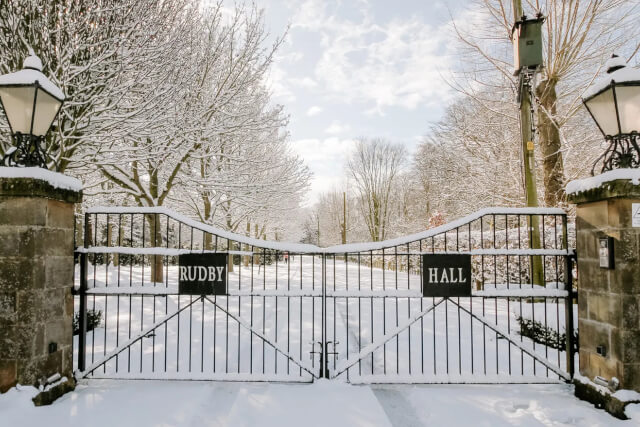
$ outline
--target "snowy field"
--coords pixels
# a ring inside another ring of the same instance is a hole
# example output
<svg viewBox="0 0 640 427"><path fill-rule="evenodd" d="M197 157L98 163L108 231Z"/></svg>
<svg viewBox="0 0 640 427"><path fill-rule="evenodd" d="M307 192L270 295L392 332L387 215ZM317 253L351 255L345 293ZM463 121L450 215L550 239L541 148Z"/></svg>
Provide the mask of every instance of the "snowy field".
<svg viewBox="0 0 640 427"><path fill-rule="evenodd" d="M308 381L319 374L319 343L322 332L322 258L308 255L263 266L236 267L228 278L229 297L208 297L202 301L198 297L167 295L177 293L177 267L169 266L165 284L151 283L149 267L103 265L89 266L89 309L101 310L104 316L102 326L87 334L87 364L99 368L92 374L97 377ZM326 332L328 341L338 342L328 350L338 352L328 360L331 376L352 382L532 382L557 381L559 377L549 367L565 370L565 353L541 345L519 335L518 316L539 321L550 328L564 332L564 298L534 299L521 297L541 290L511 285L510 289L485 287L485 294L506 292L514 298L421 298L419 275L351 263L346 265L343 259L333 259L326 262ZM117 349L122 350L104 365L94 365ZM161 320L180 310L179 314L162 324ZM143 332L145 337L125 347ZM504 338L502 334L510 336L513 342Z"/></svg>
<svg viewBox="0 0 640 427"><path fill-rule="evenodd" d="M272 384L177 381L84 380L73 393L64 396L51 406L35 408L30 400L35 388L27 387L0 395L0 426L35 426L99 427L190 426L196 427L219 426L304 426L308 427L409 426L475 426L479 427L518 426L625 426L640 425L640 420L620 421L573 396L572 386L558 384L552 385L403 385L356 386L337 382L321 381L311 384ZM637 404L626 413L637 412Z"/></svg>

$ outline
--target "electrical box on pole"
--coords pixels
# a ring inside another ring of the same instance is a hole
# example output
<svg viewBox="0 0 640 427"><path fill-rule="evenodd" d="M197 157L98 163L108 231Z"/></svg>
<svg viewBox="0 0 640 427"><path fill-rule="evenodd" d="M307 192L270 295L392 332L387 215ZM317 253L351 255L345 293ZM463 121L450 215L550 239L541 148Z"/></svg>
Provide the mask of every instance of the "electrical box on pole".
<svg viewBox="0 0 640 427"><path fill-rule="evenodd" d="M530 69L536 69L542 66L543 62L542 39L542 25L544 21L544 17L540 15L534 19L528 19L523 15L521 19L515 23L512 29L512 39L514 51L514 75L519 75L523 68Z"/></svg>

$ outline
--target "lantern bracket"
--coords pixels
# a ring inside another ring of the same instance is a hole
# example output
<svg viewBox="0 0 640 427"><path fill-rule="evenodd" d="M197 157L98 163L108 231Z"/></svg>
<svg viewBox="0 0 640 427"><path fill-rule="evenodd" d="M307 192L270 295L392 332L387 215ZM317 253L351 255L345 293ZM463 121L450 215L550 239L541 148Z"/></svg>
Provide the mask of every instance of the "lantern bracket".
<svg viewBox="0 0 640 427"><path fill-rule="evenodd" d="M2 164L6 166L31 167L38 167L47 169L46 154L45 150L43 149L44 137L16 132L13 136L16 146L11 148L2 158Z"/></svg>
<svg viewBox="0 0 640 427"><path fill-rule="evenodd" d="M595 160L591 173L594 176L597 164L602 161L603 165L600 173L621 168L640 168L640 134L633 132L628 134L621 134L613 136L606 136L605 139L609 142L609 146L605 152Z"/></svg>

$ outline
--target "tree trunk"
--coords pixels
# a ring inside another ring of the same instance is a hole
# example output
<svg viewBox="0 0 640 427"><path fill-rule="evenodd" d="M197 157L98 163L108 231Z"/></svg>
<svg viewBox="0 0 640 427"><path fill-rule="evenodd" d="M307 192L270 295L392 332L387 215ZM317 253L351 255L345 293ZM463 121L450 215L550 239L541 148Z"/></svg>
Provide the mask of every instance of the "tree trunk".
<svg viewBox="0 0 640 427"><path fill-rule="evenodd" d="M249 265L249 257L248 255L244 255L243 257L243 261L244 267L248 267ZM246 233L247 237L250 237L250 230L251 232L250 226L250 222L247 222L246 229ZM248 245L245 245L245 250L248 251L251 249Z"/></svg>
<svg viewBox="0 0 640 427"><path fill-rule="evenodd" d="M107 227L107 241L109 246L114 246L113 242L114 230L117 226L115 224L109 223ZM118 255L119 254L115 253L112 256L112 262L114 267L118 266L118 262L119 260ZM115 246L119 246L119 242L115 242ZM107 257L107 265L109 262L109 257Z"/></svg>
<svg viewBox="0 0 640 427"><path fill-rule="evenodd" d="M148 238L149 246L154 247L162 247L162 239L157 214L146 214L145 217L148 227ZM151 255L150 263L151 265L151 282L162 283L164 282L163 261L163 257L158 255Z"/></svg>
<svg viewBox="0 0 640 427"><path fill-rule="evenodd" d="M230 273L234 271L234 266L233 259L234 255L232 254L228 254L228 272ZM235 247L236 243L234 242L229 242L229 251L235 250Z"/></svg>
<svg viewBox="0 0 640 427"><path fill-rule="evenodd" d="M214 237L213 235L209 233L205 233L204 238L204 249L207 250L214 250Z"/></svg>
<svg viewBox="0 0 640 427"><path fill-rule="evenodd" d="M556 89L557 80L552 79L548 79L540 82L536 90L541 106L538 110L538 126L540 138L540 144L543 162L544 202L546 206L557 206L564 201L565 196L564 189L564 172L563 165L562 148L558 126L555 121L557 96Z"/></svg>

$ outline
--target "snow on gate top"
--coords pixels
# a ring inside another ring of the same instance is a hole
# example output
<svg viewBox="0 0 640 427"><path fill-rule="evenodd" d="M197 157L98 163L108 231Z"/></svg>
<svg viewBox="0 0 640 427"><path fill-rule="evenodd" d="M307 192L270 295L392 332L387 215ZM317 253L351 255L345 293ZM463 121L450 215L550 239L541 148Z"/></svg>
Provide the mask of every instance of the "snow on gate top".
<svg viewBox="0 0 640 427"><path fill-rule="evenodd" d="M163 214L188 226L234 241L256 247L275 250L282 252L330 254L337 253L353 253L364 252L397 246L428 238L456 228L478 219L486 215L565 215L564 211L559 208L514 208L496 207L484 208L462 218L434 228L417 233L401 237L378 242L370 242L336 245L324 248L309 244L261 240L234 233L206 224L196 221L169 209L164 207L95 207L87 210L86 213L93 214Z"/></svg>

